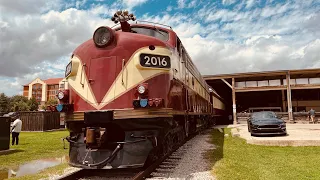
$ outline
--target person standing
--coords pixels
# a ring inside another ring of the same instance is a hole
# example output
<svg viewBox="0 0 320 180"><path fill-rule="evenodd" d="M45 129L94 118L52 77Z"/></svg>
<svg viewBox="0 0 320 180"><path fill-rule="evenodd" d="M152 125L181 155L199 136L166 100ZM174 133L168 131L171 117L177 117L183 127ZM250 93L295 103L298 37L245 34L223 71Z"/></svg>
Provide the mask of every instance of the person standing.
<svg viewBox="0 0 320 180"><path fill-rule="evenodd" d="M309 113L312 123L315 123L315 110L314 110L311 108L309 112Z"/></svg>
<svg viewBox="0 0 320 180"><path fill-rule="evenodd" d="M15 142L17 146L19 142L19 135L21 131L22 126L22 122L19 117L19 116L18 112L15 117L14 116L15 120L13 123L11 131L12 133L12 144L13 146Z"/></svg>

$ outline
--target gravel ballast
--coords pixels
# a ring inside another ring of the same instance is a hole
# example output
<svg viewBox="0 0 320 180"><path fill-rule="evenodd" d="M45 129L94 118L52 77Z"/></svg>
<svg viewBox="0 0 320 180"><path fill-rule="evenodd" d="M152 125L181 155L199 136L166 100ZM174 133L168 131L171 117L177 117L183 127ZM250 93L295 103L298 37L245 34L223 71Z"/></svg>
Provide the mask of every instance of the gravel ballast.
<svg viewBox="0 0 320 180"><path fill-rule="evenodd" d="M197 179L206 180L213 180L215 179L210 172L211 168L209 164L209 160L205 159L204 153L214 148L213 144L209 143L210 139L210 130L206 130L192 139L187 142L169 157L176 157L180 156L181 159L168 160L163 163L157 170L158 171L152 174L153 175L162 174L162 177L156 177L148 178L149 180L160 179L184 179L193 180ZM164 169L162 167L166 164L170 164L172 168L168 168Z"/></svg>

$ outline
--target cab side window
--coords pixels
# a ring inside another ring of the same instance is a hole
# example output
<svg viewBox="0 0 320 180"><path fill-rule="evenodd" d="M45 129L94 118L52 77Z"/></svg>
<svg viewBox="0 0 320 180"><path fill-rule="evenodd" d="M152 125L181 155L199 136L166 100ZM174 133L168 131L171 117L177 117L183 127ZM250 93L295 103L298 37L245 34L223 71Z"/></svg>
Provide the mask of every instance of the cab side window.
<svg viewBox="0 0 320 180"><path fill-rule="evenodd" d="M181 42L179 38L177 38L177 50L179 54L180 58L182 54L182 50L181 46L182 46Z"/></svg>

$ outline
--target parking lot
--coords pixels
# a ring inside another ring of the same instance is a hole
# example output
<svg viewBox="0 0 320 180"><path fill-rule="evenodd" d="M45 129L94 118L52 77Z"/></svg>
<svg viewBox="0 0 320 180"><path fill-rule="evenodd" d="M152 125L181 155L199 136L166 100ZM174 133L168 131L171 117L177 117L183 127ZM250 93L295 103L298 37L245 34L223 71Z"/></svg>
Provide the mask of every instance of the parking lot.
<svg viewBox="0 0 320 180"><path fill-rule="evenodd" d="M249 132L248 131L247 124L239 124L237 125L233 125L229 127L233 127L232 134L233 132L233 136L238 136L246 140L248 144L253 144L273 146L320 146L320 124L287 124L287 131L288 135L284 136L267 136L259 137L251 136Z"/></svg>

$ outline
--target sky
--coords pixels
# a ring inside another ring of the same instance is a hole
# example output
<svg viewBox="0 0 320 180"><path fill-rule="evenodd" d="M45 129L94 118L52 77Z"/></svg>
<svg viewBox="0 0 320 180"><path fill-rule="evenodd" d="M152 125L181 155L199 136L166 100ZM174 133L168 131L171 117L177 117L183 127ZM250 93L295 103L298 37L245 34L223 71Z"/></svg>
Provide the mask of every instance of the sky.
<svg viewBox="0 0 320 180"><path fill-rule="evenodd" d="M100 26L113 26L114 24L110 19L118 9L127 9L130 13L134 13L138 20L151 21L170 25L180 38L182 42L198 69L203 75L295 69L314 68L320 68L320 0L295 0L219 0L215 1L203 0L72 0L0 0L0 91L10 96L22 93L22 86L38 77L42 79L63 77L65 68L74 49L85 41L91 38L95 29Z"/></svg>

